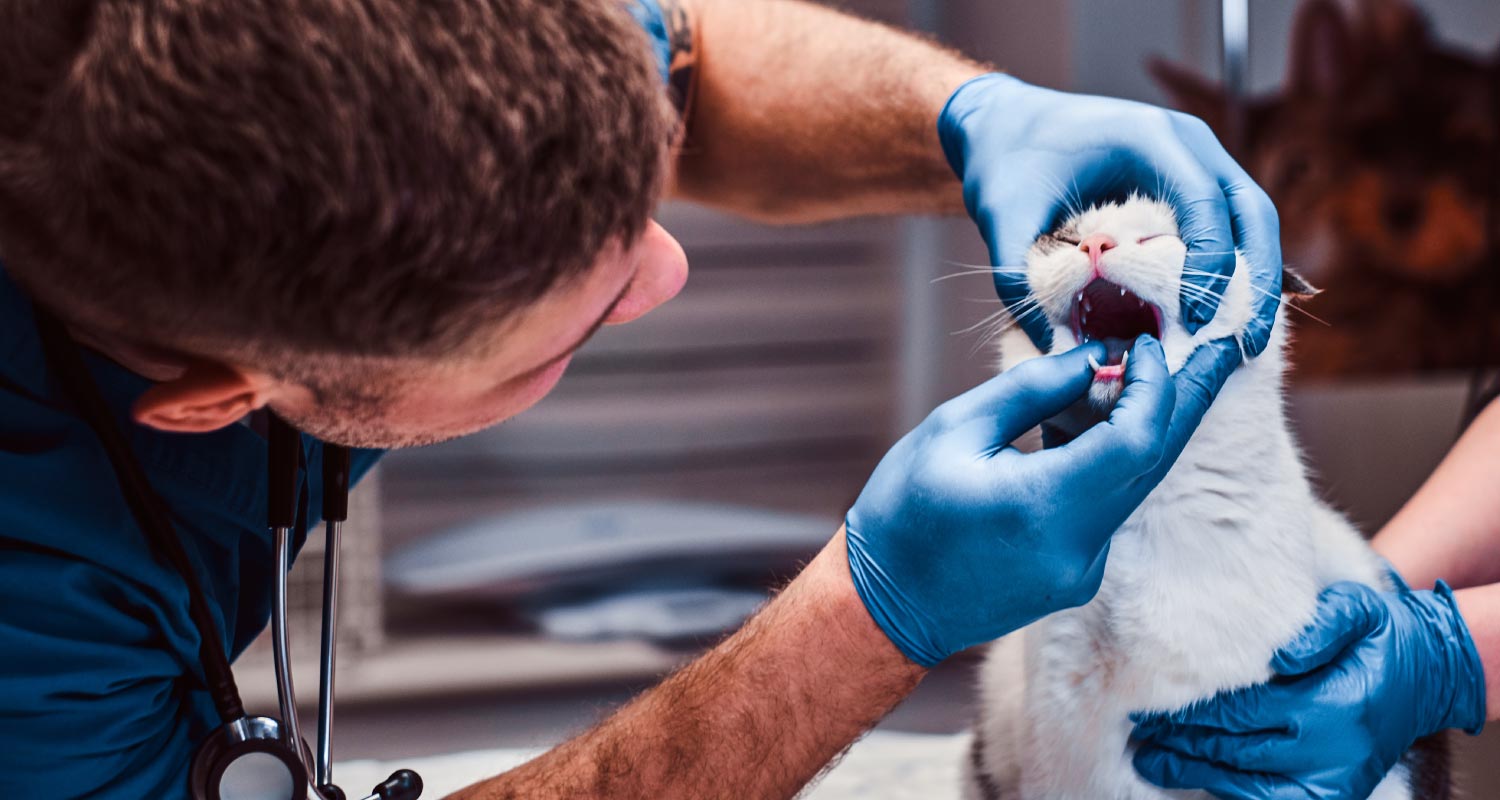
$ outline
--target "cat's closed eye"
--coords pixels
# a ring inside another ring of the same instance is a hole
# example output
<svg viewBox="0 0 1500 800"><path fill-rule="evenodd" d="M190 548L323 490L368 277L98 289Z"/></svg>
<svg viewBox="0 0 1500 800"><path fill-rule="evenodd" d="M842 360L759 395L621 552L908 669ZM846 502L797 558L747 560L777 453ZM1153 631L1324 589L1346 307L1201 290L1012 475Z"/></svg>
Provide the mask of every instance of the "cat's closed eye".
<svg viewBox="0 0 1500 800"><path fill-rule="evenodd" d="M1167 233L1156 233L1158 234L1153 234L1142 237L1137 240L1138 244L1144 244L1150 241L1160 239L1166 237L1176 238L1175 234Z"/></svg>

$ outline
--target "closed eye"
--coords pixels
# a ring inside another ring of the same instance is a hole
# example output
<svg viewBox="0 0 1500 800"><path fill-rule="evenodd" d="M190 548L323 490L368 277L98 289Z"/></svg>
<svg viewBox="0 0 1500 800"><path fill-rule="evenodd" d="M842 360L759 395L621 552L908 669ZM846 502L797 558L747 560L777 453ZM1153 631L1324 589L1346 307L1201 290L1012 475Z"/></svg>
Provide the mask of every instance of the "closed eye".
<svg viewBox="0 0 1500 800"><path fill-rule="evenodd" d="M1159 233L1146 236L1138 239L1138 244L1144 244L1153 240L1165 237L1171 237L1176 238L1175 235L1168 233Z"/></svg>

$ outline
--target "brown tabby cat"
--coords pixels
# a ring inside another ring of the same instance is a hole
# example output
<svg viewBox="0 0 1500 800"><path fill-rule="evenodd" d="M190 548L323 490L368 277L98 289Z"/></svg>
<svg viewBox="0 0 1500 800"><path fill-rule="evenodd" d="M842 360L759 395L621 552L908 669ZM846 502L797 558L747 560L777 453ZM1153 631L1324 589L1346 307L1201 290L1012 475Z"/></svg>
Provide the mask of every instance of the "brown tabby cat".
<svg viewBox="0 0 1500 800"><path fill-rule="evenodd" d="M1401 0L1357 0L1350 15L1332 0L1308 0L1296 19L1288 81L1281 92L1249 101L1236 154L1273 197L1280 212L1287 261L1326 291L1300 306L1329 325L1301 324L1293 354L1295 378L1479 367L1500 362L1500 211L1500 61L1456 52L1435 41L1422 14ZM1205 118L1226 139L1234 137L1221 88L1181 69L1157 60L1150 69L1181 109Z"/></svg>

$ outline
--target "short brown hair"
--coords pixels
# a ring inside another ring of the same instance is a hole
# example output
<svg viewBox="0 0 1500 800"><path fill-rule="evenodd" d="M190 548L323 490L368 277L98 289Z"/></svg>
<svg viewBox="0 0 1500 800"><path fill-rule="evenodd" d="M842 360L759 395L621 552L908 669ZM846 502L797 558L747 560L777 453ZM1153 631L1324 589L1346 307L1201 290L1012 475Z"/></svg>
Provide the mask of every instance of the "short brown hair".
<svg viewBox="0 0 1500 800"><path fill-rule="evenodd" d="M462 346L512 312L587 268L610 241L631 242L644 227L663 182L674 119L645 39L619 0L279 0L6 0L0 7L0 255L9 273L50 306L145 343L213 342L258 352L395 356L434 354Z"/></svg>

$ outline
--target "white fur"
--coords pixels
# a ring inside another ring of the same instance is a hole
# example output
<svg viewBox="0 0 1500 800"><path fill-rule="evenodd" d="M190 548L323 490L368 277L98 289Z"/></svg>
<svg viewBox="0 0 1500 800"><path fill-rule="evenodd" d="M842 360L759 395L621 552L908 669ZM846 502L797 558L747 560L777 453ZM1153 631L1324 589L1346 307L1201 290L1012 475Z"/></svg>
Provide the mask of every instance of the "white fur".
<svg viewBox="0 0 1500 800"><path fill-rule="evenodd" d="M1271 655L1311 621L1319 590L1340 579L1382 584L1382 566L1351 525L1314 496L1283 411L1282 378L1286 321L1280 320L1267 350L1233 374L1172 470L1114 536L1102 586L1090 604L1051 616L995 645L981 673L982 768L1006 800L1210 800L1203 792L1166 792L1141 780L1132 769L1129 711L1171 711L1217 692L1266 680ZM1191 336L1179 322L1178 297L1185 249L1168 206L1138 198L1086 212L1070 222L1081 235L1108 232L1120 244L1100 259L1105 277L1130 289L1162 311L1164 351L1174 373L1202 342L1242 332L1255 303L1242 257L1213 323ZM1028 256L1028 280L1052 324L1056 353L1077 346L1067 322L1071 299L1092 276L1087 255L1070 246ZM1400 767L1371 796L1379 800L1411 797ZM1006 367L1035 354L1023 336L1009 336L1001 346ZM966 796L981 797L971 768ZM1172 234L1137 244L1137 239L1166 231Z"/></svg>

